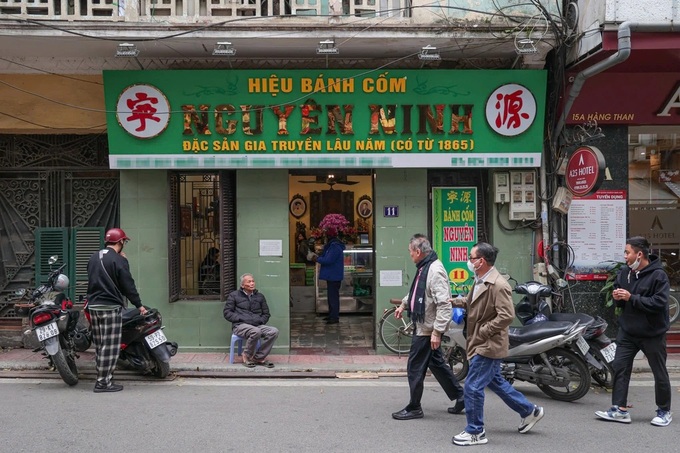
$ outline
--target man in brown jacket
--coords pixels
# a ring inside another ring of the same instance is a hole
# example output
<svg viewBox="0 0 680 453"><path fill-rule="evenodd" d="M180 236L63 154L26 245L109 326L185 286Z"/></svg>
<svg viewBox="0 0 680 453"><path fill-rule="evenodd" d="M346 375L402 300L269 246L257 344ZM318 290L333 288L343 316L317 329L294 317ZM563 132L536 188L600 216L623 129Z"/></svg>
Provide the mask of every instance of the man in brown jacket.
<svg viewBox="0 0 680 453"><path fill-rule="evenodd" d="M470 364L464 390L467 425L464 431L453 437L452 442L457 445L476 445L488 443L484 427L483 411L486 386L498 395L508 406L522 417L518 430L521 434L528 432L544 415L544 409L529 402L525 396L514 388L500 373L501 360L508 355L509 343L508 328L514 319L514 307L509 284L494 267L498 249L487 243L481 242L473 246L467 265L469 269L475 276L475 283L473 289L463 301L467 312L467 356Z"/></svg>

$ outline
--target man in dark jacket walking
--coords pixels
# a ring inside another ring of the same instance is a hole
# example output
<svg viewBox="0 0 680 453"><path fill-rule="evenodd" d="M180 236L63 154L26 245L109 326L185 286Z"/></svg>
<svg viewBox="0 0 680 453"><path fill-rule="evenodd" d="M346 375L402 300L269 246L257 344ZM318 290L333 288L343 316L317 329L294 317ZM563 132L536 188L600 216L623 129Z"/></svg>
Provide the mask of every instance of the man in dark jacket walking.
<svg viewBox="0 0 680 453"><path fill-rule="evenodd" d="M94 389L94 393L109 392L116 392L122 390L123 386L111 382L120 351L122 328L122 319L121 312L124 307L125 297L138 308L141 314L146 314L146 309L142 305L134 280L130 272L128 260L123 252L124 245L130 240L122 229L114 228L107 231L105 237L106 248L94 253L90 258L88 264L88 309L90 316L95 353L97 379Z"/></svg>
<svg viewBox="0 0 680 453"><path fill-rule="evenodd" d="M426 237L421 234L416 234L410 239L408 248L409 254L417 269L409 292L402 300L394 315L396 319L401 319L405 310L415 325L407 365L407 375L410 392L409 404L400 411L393 413L392 417L397 420L408 420L420 418L424 416L421 404L426 373L429 369L451 401L456 401L455 405L448 409L448 413L457 414L462 413L464 409L463 389L444 358L441 347L442 336L447 330L452 318L451 291L447 271Z"/></svg>
<svg viewBox="0 0 680 453"><path fill-rule="evenodd" d="M266 359L279 335L279 331L276 327L266 325L270 317L270 312L264 295L256 290L254 277L247 273L241 276L240 289L233 291L228 295L223 312L224 318L232 323L232 332L240 337L245 338L246 341L242 355L244 367L252 368L258 365L273 369L274 364ZM259 350L257 346L258 340L260 344Z"/></svg>
<svg viewBox="0 0 680 453"><path fill-rule="evenodd" d="M655 384L656 416L651 420L651 424L657 426L667 426L672 422L671 401L671 386L666 364L666 333L669 329L669 314L668 299L670 288L669 280L657 256L649 254L650 245L645 238L638 236L627 239L624 254L625 264L618 273L612 297L622 312L618 319L619 328L616 340L617 347L612 367L614 371L614 380L612 396L612 407L605 411L596 411L596 416L605 420L631 424L631 417L627 409L628 390L635 356L640 350L645 354L654 377Z"/></svg>

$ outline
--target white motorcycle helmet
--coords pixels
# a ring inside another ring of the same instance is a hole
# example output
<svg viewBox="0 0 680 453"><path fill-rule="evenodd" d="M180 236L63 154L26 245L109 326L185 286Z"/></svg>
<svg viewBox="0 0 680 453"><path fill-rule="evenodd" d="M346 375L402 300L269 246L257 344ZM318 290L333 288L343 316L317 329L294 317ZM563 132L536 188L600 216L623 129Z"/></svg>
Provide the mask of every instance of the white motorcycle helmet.
<svg viewBox="0 0 680 453"><path fill-rule="evenodd" d="M62 274L59 274L55 280L54 285L53 287L55 291L59 291L62 292L67 290L69 286L69 279L66 275Z"/></svg>

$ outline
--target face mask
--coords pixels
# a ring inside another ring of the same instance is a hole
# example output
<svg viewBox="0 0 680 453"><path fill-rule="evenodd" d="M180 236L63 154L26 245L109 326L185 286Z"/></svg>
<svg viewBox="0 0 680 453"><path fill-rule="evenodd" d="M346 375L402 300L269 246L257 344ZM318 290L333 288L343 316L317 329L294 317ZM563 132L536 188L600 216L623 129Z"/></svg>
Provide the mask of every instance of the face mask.
<svg viewBox="0 0 680 453"><path fill-rule="evenodd" d="M640 264L640 257L638 256L634 262L629 266L631 270L636 271L638 268Z"/></svg>
<svg viewBox="0 0 680 453"><path fill-rule="evenodd" d="M469 271L474 273L476 270L474 264L473 265L472 261L468 260L467 263L467 267Z"/></svg>

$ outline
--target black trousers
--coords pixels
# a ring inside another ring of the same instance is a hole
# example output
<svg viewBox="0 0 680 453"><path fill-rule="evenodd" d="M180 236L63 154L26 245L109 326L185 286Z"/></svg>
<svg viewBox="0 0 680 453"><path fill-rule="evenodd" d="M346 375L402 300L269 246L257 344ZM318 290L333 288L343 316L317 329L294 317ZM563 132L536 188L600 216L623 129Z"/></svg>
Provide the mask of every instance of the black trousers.
<svg viewBox="0 0 680 453"><path fill-rule="evenodd" d="M668 412L671 407L671 388L669 376L666 364L667 355L666 348L666 334L649 338L632 337L619 329L616 340L617 347L615 358L611 365L614 371L614 380L612 398L612 404L622 407L626 407L630 380L636 354L641 351L645 354L654 377L655 385L655 398L657 407Z"/></svg>
<svg viewBox="0 0 680 453"><path fill-rule="evenodd" d="M430 336L419 336L413 335L412 342L407 365L407 373L410 391L410 399L408 407L409 410L421 409L421 402L424 386L424 381L428 367L433 375L447 395L450 400L456 400L463 397L464 392L463 389L455 377L450 367L445 362L440 348L433 350L431 349Z"/></svg>

